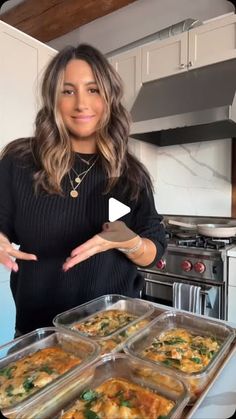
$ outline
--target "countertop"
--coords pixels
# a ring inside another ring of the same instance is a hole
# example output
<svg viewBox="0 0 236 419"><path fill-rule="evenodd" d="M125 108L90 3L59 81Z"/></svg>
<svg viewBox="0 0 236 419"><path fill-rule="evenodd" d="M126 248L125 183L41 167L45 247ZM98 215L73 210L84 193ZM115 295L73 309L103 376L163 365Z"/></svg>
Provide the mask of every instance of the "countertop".
<svg viewBox="0 0 236 419"><path fill-rule="evenodd" d="M225 367L221 374L214 384L197 410L193 415L192 419L213 419L219 418L224 419L232 417L236 410L236 352L234 352L234 355Z"/></svg>
<svg viewBox="0 0 236 419"><path fill-rule="evenodd" d="M231 358L226 364L224 368L219 376L214 383L197 409L190 417L193 419L224 419L231 418L236 411L236 347L233 354ZM171 308L163 305L154 304L158 309L158 307L165 310ZM220 321L227 324L228 324L236 329L236 323L226 322ZM235 257L236 255L236 245L235 247Z"/></svg>

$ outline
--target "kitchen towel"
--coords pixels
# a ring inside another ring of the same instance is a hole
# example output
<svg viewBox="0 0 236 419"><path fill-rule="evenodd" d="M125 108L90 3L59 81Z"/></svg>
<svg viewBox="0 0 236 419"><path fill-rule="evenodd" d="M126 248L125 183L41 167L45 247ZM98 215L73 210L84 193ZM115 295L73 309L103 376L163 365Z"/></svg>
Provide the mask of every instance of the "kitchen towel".
<svg viewBox="0 0 236 419"><path fill-rule="evenodd" d="M173 285L173 304L174 308L178 309L182 309L196 314L201 314L201 301L200 294L201 288L198 286L191 285L182 283L176 283L176 281Z"/></svg>

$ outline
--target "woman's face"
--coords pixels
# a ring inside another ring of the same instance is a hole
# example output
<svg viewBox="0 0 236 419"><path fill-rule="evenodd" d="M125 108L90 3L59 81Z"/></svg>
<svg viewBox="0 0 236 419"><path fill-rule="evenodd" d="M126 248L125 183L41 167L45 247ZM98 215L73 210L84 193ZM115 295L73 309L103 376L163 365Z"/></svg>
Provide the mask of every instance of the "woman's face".
<svg viewBox="0 0 236 419"><path fill-rule="evenodd" d="M96 148L96 133L105 109L104 101L100 95L97 84L94 77L93 72L90 66L86 61L78 59L72 59L67 65L65 69L64 79L62 89L59 97L58 108L64 123L70 135L73 150L80 151L86 140L86 145L91 146L89 151L94 151Z"/></svg>

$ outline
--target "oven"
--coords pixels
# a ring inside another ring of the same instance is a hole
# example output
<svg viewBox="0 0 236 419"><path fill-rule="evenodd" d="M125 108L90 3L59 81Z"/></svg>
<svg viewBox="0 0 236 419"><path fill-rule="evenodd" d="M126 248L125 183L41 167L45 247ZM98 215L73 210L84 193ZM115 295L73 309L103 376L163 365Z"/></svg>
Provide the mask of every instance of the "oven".
<svg viewBox="0 0 236 419"><path fill-rule="evenodd" d="M145 284L142 293L142 298L151 301L161 304L167 305L173 307L173 284L177 282L183 283L191 285L196 285L194 281L172 277L171 276L167 278L155 273L147 272L142 272L145 280ZM198 282L197 286L201 286L200 295L200 310L201 314L220 319L225 319L224 308L224 284L206 284Z"/></svg>
<svg viewBox="0 0 236 419"><path fill-rule="evenodd" d="M174 294L173 289L174 283L183 283L200 287L200 313L214 318L227 320L227 272L226 253L224 250L212 249L192 248L169 242L165 256L152 268L140 268L139 270L144 278L144 287L142 293L142 298L151 301L173 307Z"/></svg>

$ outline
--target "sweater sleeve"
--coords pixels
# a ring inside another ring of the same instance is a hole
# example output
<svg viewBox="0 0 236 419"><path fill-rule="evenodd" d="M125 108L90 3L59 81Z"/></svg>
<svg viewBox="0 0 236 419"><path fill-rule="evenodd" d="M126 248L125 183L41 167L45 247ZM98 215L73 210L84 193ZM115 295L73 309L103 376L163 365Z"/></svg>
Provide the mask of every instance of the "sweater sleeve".
<svg viewBox="0 0 236 419"><path fill-rule="evenodd" d="M7 236L10 242L17 242L16 236L14 232L14 210L13 187L13 160L8 156L4 156L0 161L0 232Z"/></svg>
<svg viewBox="0 0 236 419"><path fill-rule="evenodd" d="M154 199L152 192L150 191L143 190L140 195L139 199L133 210L132 222L130 227L133 231L141 236L141 237L149 239L154 243L157 249L156 259L148 266L153 266L163 255L166 248L166 244L165 231L164 225L162 221L163 217L157 213L155 206Z"/></svg>

